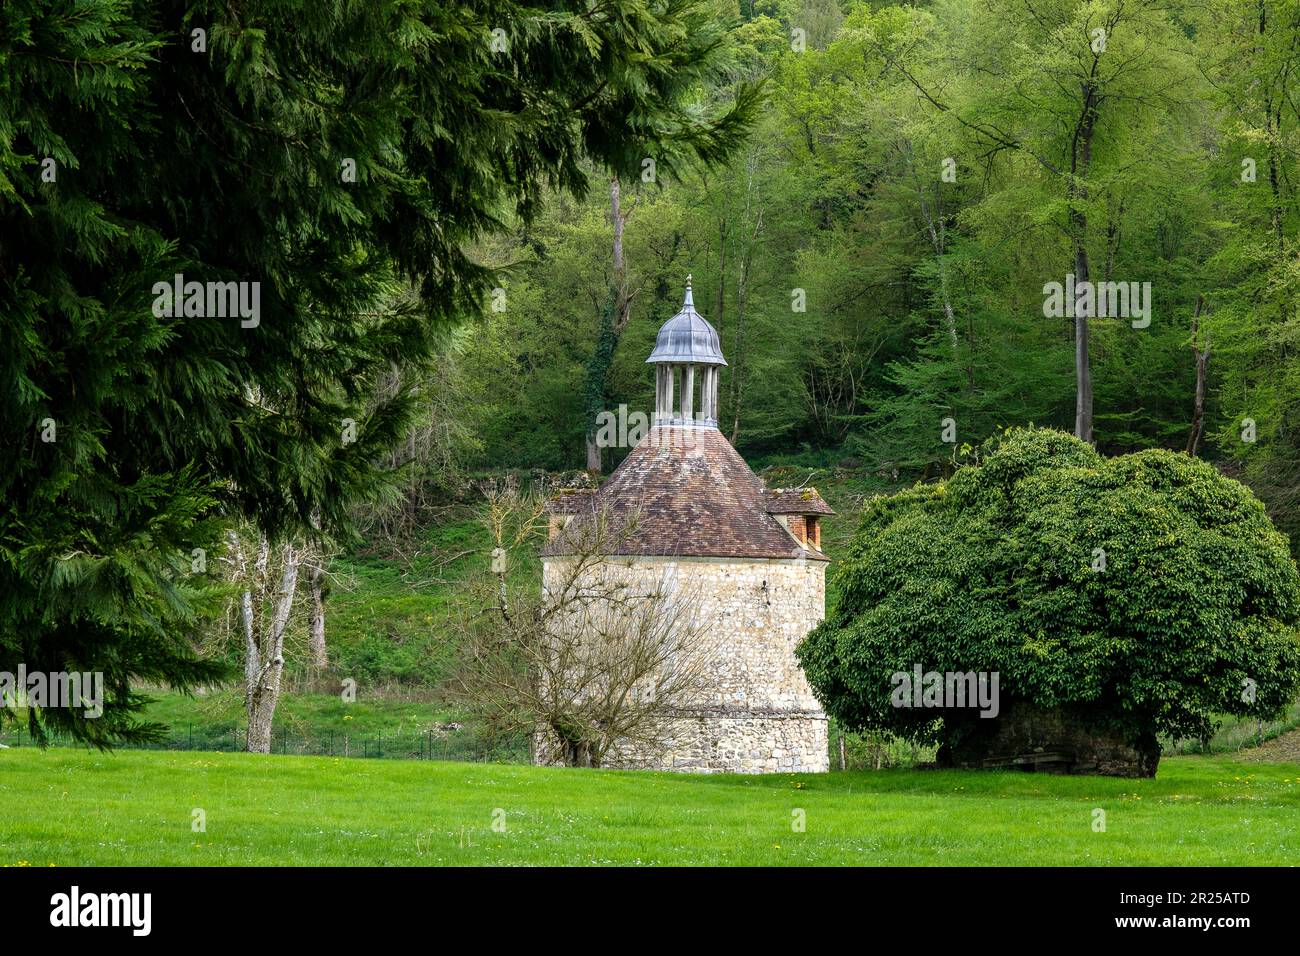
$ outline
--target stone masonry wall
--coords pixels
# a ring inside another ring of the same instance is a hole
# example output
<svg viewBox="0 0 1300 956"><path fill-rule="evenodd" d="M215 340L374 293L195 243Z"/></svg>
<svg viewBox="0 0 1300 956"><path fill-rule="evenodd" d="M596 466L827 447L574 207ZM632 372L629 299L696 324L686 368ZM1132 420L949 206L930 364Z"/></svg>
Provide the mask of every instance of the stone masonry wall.
<svg viewBox="0 0 1300 956"><path fill-rule="evenodd" d="M606 765L699 772L824 772L828 770L827 720L798 665L794 648L824 615L825 562L790 559L639 558L611 558L606 573L649 590L665 580L698 602L699 614L706 623L709 690L673 723L673 738L662 753L624 751ZM559 557L544 561L544 587L557 577Z"/></svg>

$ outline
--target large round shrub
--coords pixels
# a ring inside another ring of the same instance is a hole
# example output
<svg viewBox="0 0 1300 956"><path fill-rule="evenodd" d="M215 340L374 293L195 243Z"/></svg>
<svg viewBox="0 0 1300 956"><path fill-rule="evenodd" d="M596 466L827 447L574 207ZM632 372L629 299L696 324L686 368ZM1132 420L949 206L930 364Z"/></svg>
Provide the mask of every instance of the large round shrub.
<svg viewBox="0 0 1300 956"><path fill-rule="evenodd" d="M835 574L840 598L832 614L808 636L798 653L806 674L829 713L853 729L891 731L914 741L941 744L941 755L989 729L974 709L897 707L895 674L914 672L997 672L1002 720L1012 705L1052 714L1155 754L1144 772L1154 773L1157 734L1202 739L1212 734L1216 714L1274 716L1286 708L1300 690L1300 576L1283 539L1249 489L1190 456L1155 449L1108 459L1070 435L1047 429L1015 429L991 444L978 463L960 469L947 481L868 501L851 548Z"/></svg>

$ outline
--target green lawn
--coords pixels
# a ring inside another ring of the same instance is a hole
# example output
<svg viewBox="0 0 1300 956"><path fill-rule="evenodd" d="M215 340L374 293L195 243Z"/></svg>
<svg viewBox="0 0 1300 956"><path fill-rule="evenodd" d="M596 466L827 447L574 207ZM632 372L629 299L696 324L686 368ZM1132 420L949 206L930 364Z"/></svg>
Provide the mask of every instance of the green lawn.
<svg viewBox="0 0 1300 956"><path fill-rule="evenodd" d="M25 749L0 751L0 863L37 865L338 864L745 864L992 865L1005 864L1124 865L1295 864L1300 862L1300 764L1249 765L1228 758L1184 757L1163 760L1158 779L1141 781L981 772L894 770L813 776L711 777L437 762L126 751L111 755ZM191 832L192 809L206 811L206 833ZM1093 808L1106 811L1106 833L1093 832ZM796 809L805 813L806 832L793 832ZM505 824L504 832L493 831L494 811Z"/></svg>

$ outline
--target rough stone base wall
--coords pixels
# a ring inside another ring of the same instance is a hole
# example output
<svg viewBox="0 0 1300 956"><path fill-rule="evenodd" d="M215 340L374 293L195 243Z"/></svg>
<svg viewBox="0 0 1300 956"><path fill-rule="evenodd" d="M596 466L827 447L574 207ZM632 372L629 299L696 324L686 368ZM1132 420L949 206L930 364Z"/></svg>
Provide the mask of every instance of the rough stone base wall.
<svg viewBox="0 0 1300 956"><path fill-rule="evenodd" d="M1018 769L1061 774L1090 774L1125 777L1151 777L1155 775L1160 755L1158 742L1153 738L1146 741L1134 741L1087 727L1083 715L1061 710L1044 711L1022 702L1013 702L1004 706L998 719L972 722L972 730L956 745L941 749L938 762L942 766L995 769Z"/></svg>
<svg viewBox="0 0 1300 956"><path fill-rule="evenodd" d="M734 773L823 773L829 770L827 718L819 712L811 714L788 713L777 715L749 716L712 715L683 719L673 747L657 764L659 769L703 773L729 772Z"/></svg>
<svg viewBox="0 0 1300 956"><path fill-rule="evenodd" d="M671 740L661 751L654 753L617 749L606 757L602 766L613 769L646 769L693 773L823 773L829 770L827 718L820 711L809 713L710 712L676 718L672 723ZM540 745L537 752L546 752Z"/></svg>

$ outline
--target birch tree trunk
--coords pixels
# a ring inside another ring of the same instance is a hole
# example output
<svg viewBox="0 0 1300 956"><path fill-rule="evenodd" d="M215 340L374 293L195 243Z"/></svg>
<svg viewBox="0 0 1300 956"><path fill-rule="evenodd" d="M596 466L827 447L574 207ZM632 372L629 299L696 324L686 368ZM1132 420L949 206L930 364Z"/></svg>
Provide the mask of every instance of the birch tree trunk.
<svg viewBox="0 0 1300 956"><path fill-rule="evenodd" d="M280 693L284 662L283 649L303 553L291 542L282 547L280 575L268 614L263 611L260 629L255 620L248 643L246 665L246 703L248 726L246 750L251 753L269 753L274 715ZM263 536L260 543L258 564L262 572L255 575L255 579L268 586L269 544ZM251 593L245 590L242 605L251 609L253 602ZM246 638L250 632L246 624Z"/></svg>
<svg viewBox="0 0 1300 956"><path fill-rule="evenodd" d="M232 566L232 574L236 580L244 582L244 586L239 595L239 624L244 643L244 662L245 700L246 714L251 711L251 705L248 695L248 688L252 686L260 669L258 648L255 637L255 626L252 589L253 585L246 559L238 533L232 529L226 535L231 549L227 560Z"/></svg>
<svg viewBox="0 0 1300 956"><path fill-rule="evenodd" d="M250 743L255 708L254 689L258 684L262 668L261 657L261 646L258 632L259 624L257 611L266 585L269 559L269 544L264 536L259 537L257 557L251 570L246 570L242 550L236 533L232 531L231 535L239 550L241 571L244 575L244 588L241 593L241 615L245 639L245 672L246 750Z"/></svg>
<svg viewBox="0 0 1300 956"><path fill-rule="evenodd" d="M308 574L309 596L309 656L310 666L317 669L325 669L328 665L328 659L325 632L324 581L323 559L315 559L309 564Z"/></svg>

